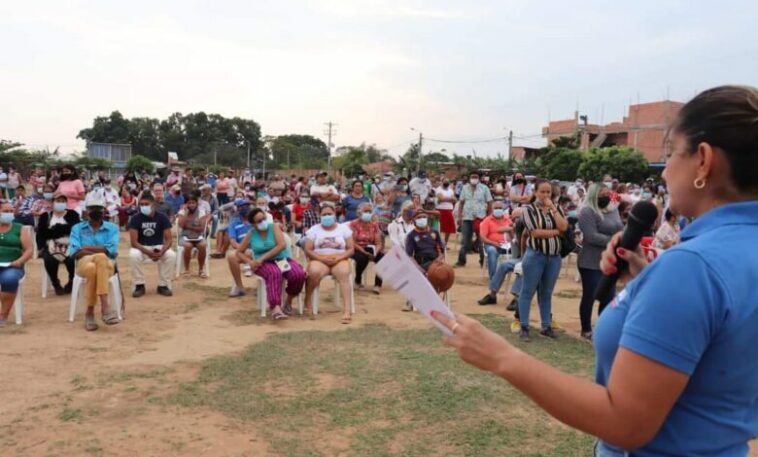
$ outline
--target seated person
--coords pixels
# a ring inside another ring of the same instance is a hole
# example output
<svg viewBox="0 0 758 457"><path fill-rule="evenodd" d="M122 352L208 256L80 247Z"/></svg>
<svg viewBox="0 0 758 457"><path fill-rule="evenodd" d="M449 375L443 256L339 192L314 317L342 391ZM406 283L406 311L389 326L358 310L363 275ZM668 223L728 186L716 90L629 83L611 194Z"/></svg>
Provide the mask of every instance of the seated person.
<svg viewBox="0 0 758 457"><path fill-rule="evenodd" d="M405 248L405 242L409 233L410 233L414 230L413 219L414 212L412 201L408 200L401 207L400 214L395 221L389 224L388 229L390 239L392 242L393 246L400 246Z"/></svg>
<svg viewBox="0 0 758 457"><path fill-rule="evenodd" d="M98 329L94 315L94 309L98 296L100 301L103 322L107 325L114 325L120 323L117 313L108 303L109 280L114 273L114 261L118 254L119 232L118 226L104 220L105 208L105 202L97 198L90 198L85 201L85 206L88 220L79 223L72 227L70 236L69 255L78 260L77 269L77 274L85 278L85 300L87 308L85 318L85 329L90 332Z"/></svg>
<svg viewBox="0 0 758 457"><path fill-rule="evenodd" d="M381 230L377 221L372 220L372 205L369 203L361 203L358 207L356 211L357 218L349 223L349 227L353 234L354 245L355 251L353 257L356 263L355 282L357 288L363 288L362 281L362 276L369 262L379 262L383 257L383 240ZM379 295L382 284L382 280L379 275L375 275L373 292Z"/></svg>
<svg viewBox="0 0 758 457"><path fill-rule="evenodd" d="M312 226L306 234L304 250L308 259L307 272L306 294L304 307L306 311L311 309L312 298L313 292L319 284L322 278L331 274L336 280L340 288L343 305L343 312L342 323L347 324L351 322L349 277L351 268L349 260L354 252L352 233L348 227L337 223L335 204L327 201L320 205L320 224Z"/></svg>
<svg viewBox="0 0 758 457"><path fill-rule="evenodd" d="M218 229L216 235L215 251L210 254L211 258L220 259L226 257L226 253L230 245L230 241L228 233L228 227L232 220L238 217L238 211L243 206L247 207L249 211L250 202L242 196L232 201L225 203L219 207L219 217L220 221L229 221L229 223L221 225Z"/></svg>
<svg viewBox="0 0 758 457"><path fill-rule="evenodd" d="M164 296L172 296L172 292L169 286L172 274L175 267L176 255L171 248L173 239L171 223L167 215L157 210L154 196L145 191L141 197L139 204L139 213L131 217L128 226L131 246L129 257L134 287L132 296L136 298L145 295L145 279L143 269L144 262L149 260L157 264L158 274L158 280L157 293Z"/></svg>
<svg viewBox="0 0 758 457"><path fill-rule="evenodd" d="M15 209L15 222L28 226L34 226L34 217L32 213L32 207L35 201L38 199L33 196L26 196L26 190L23 185L19 185L15 190L15 196L13 200Z"/></svg>
<svg viewBox="0 0 758 457"><path fill-rule="evenodd" d="M231 297L239 297L245 295L241 277L241 270L240 265L246 265L237 254L241 244L252 227L252 225L248 219L248 216L251 210L248 200L243 199L239 199L235 201L239 208L237 213L230 222L226 229L228 241L232 248L232 252L227 257L227 259L234 282L232 289L229 295Z"/></svg>
<svg viewBox="0 0 758 457"><path fill-rule="evenodd" d="M414 215L414 229L408 234L404 245L406 252L425 272L434 261L445 262L445 247L438 232L429 228L428 223L428 216L424 211L420 211Z"/></svg>
<svg viewBox="0 0 758 457"><path fill-rule="evenodd" d="M184 197L181 192L181 187L177 184L171 186L169 194L165 198L166 202L171 205L172 222L181 209L185 202Z"/></svg>
<svg viewBox="0 0 758 457"><path fill-rule="evenodd" d="M480 233L487 259L488 277L492 278L497 267L497 260L499 255L509 254L510 246L510 235L514 230L512 222L509 216L505 214L505 209L503 201L499 200L492 203L492 213L483 219L480 225Z"/></svg>
<svg viewBox="0 0 758 457"><path fill-rule="evenodd" d="M247 218L252 227L237 248L236 253L240 261L248 264L256 275L262 277L265 283L267 294L267 299L273 320L285 319L292 314L292 302L301 292L306 279L305 272L300 264L291 258L290 249L286 242L284 234L279 225L269 222L261 209L256 208L247 213ZM287 281L286 290L286 301L282 307L282 295L283 283Z"/></svg>
<svg viewBox="0 0 758 457"><path fill-rule="evenodd" d="M69 239L72 227L81 222L80 216L76 211L67 209L67 196L58 193L54 196L52 211L43 213L39 217L36 236L38 248L47 274L57 295L62 295L71 293L75 267L75 259L68 255ZM66 286L62 287L57 273L61 263L65 264L68 274L68 280Z"/></svg>
<svg viewBox="0 0 758 457"><path fill-rule="evenodd" d="M52 210L53 204L54 193L55 189L52 184L40 184L43 190L41 194L42 198L36 200L32 206L32 215L38 218L43 214Z"/></svg>
<svg viewBox="0 0 758 457"><path fill-rule="evenodd" d="M0 314L0 328L5 326L9 314L15 301L20 281L25 274L24 266L33 254L33 246L30 230L23 230L22 225L14 222L15 207L7 201L0 204L0 265Z"/></svg>
<svg viewBox="0 0 758 457"><path fill-rule="evenodd" d="M175 215L176 214L173 210L173 205L166 200L164 186L160 183L154 183L152 186L152 194L154 198L154 208L157 213L162 213L172 222Z"/></svg>
<svg viewBox="0 0 758 457"><path fill-rule="evenodd" d="M178 222L180 230L180 242L184 247L183 260L185 269L184 274L185 279L191 277L190 264L193 248L196 248L198 252L199 276L202 278L208 278L207 274L204 269L206 257L206 250L207 246L204 236L207 225L207 218L200 211L198 207L198 197L193 194L188 196L185 210L179 213Z"/></svg>

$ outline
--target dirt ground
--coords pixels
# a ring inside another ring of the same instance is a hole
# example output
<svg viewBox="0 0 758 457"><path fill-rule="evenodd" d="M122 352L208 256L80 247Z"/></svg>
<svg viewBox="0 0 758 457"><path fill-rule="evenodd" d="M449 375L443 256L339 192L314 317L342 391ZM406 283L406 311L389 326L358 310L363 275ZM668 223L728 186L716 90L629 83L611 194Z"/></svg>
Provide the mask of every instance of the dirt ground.
<svg viewBox="0 0 758 457"><path fill-rule="evenodd" d="M235 299L225 298L232 281L224 260L212 260L210 279L175 280L173 297L167 298L155 294L156 274L148 271L147 295L133 300L124 234L119 262L126 302L126 319L122 324L85 333L82 314L78 314L74 323L67 322L69 296L57 297L51 292L45 301L40 296L41 260L33 260L27 265L24 292L26 307L23 326L14 326L12 313L7 328L0 330L0 423L4 432L0 438L1 456L105 455L110 456L196 455L211 456L269 455L265 431L253 430L221 414L209 411L183 410L164 406L148 407L152 399L170 393L178 383L194 379L203 358L236 352L272 333L302 330L338 331L348 327L340 323L340 311L331 303L332 285L322 287L322 312L316 320L298 318L277 322L257 320L253 279L244 278L248 296ZM386 287L378 297L366 290L355 292L357 311L351 327L378 322L400 329L430 327L420 314L402 312L403 299ZM501 295L497 306L479 307L476 302L486 291L486 279L472 255L466 269L458 270L451 300L456 313L505 313L506 298ZM573 280L573 268L569 268L560 278L554 299L554 317L570 336L579 332L578 302L581 286ZM536 323L540 315L534 306L531 319ZM753 446L752 456L758 456L758 446ZM86 421L77 420L83 415L88 416ZM155 382L158 373L163 381ZM374 277L370 266L369 279Z"/></svg>

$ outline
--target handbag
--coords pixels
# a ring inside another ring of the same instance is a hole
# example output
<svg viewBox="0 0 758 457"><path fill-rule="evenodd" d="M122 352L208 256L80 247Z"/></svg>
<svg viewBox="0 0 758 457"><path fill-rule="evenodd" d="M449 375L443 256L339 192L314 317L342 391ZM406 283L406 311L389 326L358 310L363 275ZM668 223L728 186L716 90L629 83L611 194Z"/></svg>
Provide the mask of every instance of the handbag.
<svg viewBox="0 0 758 457"><path fill-rule="evenodd" d="M569 226L568 229L559 236L560 242L560 254L561 258L564 258L570 254L575 250L577 246L574 237L574 230L572 226Z"/></svg>

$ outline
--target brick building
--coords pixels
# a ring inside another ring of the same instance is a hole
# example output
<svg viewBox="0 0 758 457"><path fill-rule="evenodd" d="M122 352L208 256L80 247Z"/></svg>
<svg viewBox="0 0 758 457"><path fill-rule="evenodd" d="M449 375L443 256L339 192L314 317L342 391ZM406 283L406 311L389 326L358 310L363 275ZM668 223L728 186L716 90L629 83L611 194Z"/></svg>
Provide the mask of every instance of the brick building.
<svg viewBox="0 0 758 457"><path fill-rule="evenodd" d="M628 115L624 117L622 122L615 122L605 125L589 124L576 113L574 119L551 121L547 127L543 127L542 133L549 143L560 136L570 136L579 130L580 135L580 149L585 151L593 147L628 146L640 150L650 163L664 162L666 153L669 146L666 140L666 131L684 103L666 100L655 102L630 105Z"/></svg>

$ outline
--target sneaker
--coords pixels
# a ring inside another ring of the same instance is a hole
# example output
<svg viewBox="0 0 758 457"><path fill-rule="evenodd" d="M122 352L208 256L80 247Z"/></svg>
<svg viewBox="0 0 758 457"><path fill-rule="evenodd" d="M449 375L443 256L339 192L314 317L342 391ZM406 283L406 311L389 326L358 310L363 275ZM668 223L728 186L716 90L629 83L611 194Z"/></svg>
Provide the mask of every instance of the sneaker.
<svg viewBox="0 0 758 457"><path fill-rule="evenodd" d="M556 334L554 332L552 328L548 327L548 328L543 329L539 332L541 336L552 339L556 339L558 338Z"/></svg>
<svg viewBox="0 0 758 457"><path fill-rule="evenodd" d="M67 294L67 295L72 293L72 290L73 286L72 282L68 282L65 286L64 289L64 293Z"/></svg>
<svg viewBox="0 0 758 457"><path fill-rule="evenodd" d="M53 286L56 295L59 296L65 295L65 289L59 285L60 286Z"/></svg>
<svg viewBox="0 0 758 457"><path fill-rule="evenodd" d="M404 312L412 312L414 309L410 301L406 301L405 305L403 309Z"/></svg>
<svg viewBox="0 0 758 457"><path fill-rule="evenodd" d="M458 262L457 262L452 266L455 268L464 268L465 266L465 264Z"/></svg>
<svg viewBox="0 0 758 457"><path fill-rule="evenodd" d="M529 334L529 330L528 328L520 327L519 336L520 341L525 342L530 342L531 340Z"/></svg>
<svg viewBox="0 0 758 457"><path fill-rule="evenodd" d="M581 332L581 338L591 343L593 340L593 333L592 331L588 331L586 332Z"/></svg>
<svg viewBox="0 0 758 457"><path fill-rule="evenodd" d="M493 305L497 303L497 301L496 297L492 296L491 294L487 294L481 299L476 302L480 305Z"/></svg>
<svg viewBox="0 0 758 457"><path fill-rule="evenodd" d="M139 284L137 285L136 285L134 290L132 294L132 297L137 298L143 296L146 292L144 284Z"/></svg>
<svg viewBox="0 0 758 457"><path fill-rule="evenodd" d="M518 307L518 298L516 298L514 297L511 301L506 307L507 311L516 311Z"/></svg>
<svg viewBox="0 0 758 457"><path fill-rule="evenodd" d="M511 324L510 327L511 333L513 333L515 334L520 332L521 328L520 322L518 320L514 320Z"/></svg>
<svg viewBox="0 0 758 457"><path fill-rule="evenodd" d="M158 286L157 289L157 293L160 295L169 297L173 295L172 291L169 287L165 286Z"/></svg>
<svg viewBox="0 0 758 457"><path fill-rule="evenodd" d="M244 290L237 287L238 286L233 286L229 294L229 297L235 298L236 297L240 297L245 295L245 291Z"/></svg>

